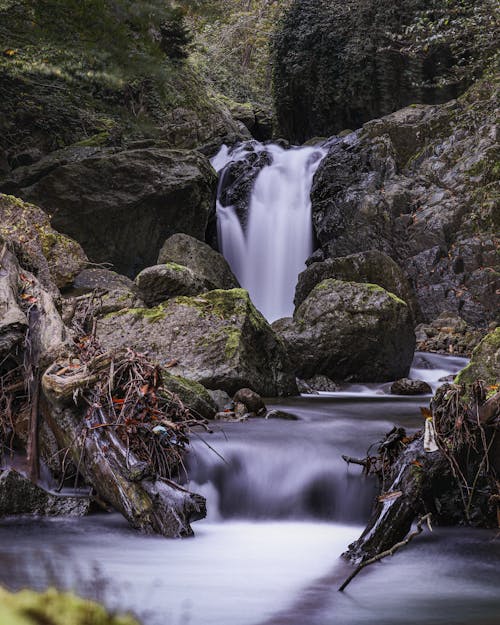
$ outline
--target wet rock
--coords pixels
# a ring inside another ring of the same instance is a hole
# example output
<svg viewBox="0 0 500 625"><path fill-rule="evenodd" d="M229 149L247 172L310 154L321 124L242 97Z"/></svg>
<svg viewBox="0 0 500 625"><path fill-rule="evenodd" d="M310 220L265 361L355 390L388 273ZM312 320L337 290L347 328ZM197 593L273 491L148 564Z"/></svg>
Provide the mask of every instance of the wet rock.
<svg viewBox="0 0 500 625"><path fill-rule="evenodd" d="M396 381L391 385L391 393L395 395L419 395L432 394L432 389L429 384L421 380L414 380L407 378L403 378Z"/></svg>
<svg viewBox="0 0 500 625"><path fill-rule="evenodd" d="M236 404L240 403L244 404L248 412L257 415L263 415L266 411L266 407L261 397L256 393L252 390L248 388L244 388L237 391L233 398L233 400Z"/></svg>
<svg viewBox="0 0 500 625"><path fill-rule="evenodd" d="M52 289L54 284L60 288L70 285L77 274L88 264L88 260L80 245L75 241L66 236L61 234L52 228L48 215L35 205L27 203L16 197L0 194L0 235L4 240L9 242L19 261L24 268L34 273L45 287Z"/></svg>
<svg viewBox="0 0 500 625"><path fill-rule="evenodd" d="M459 373L456 379L456 384L471 384L477 380L482 380L488 385L500 385L500 327L497 327L494 331L486 335L473 352L469 365Z"/></svg>
<svg viewBox="0 0 500 625"><path fill-rule="evenodd" d="M473 350L485 335L486 330L474 328L458 315L449 312L445 312L428 324L419 324L415 330L417 341L417 351L423 351L470 356Z"/></svg>
<svg viewBox="0 0 500 625"><path fill-rule="evenodd" d="M184 232L204 240L209 217L213 209L216 179L208 160L198 152L178 151L152 147L148 149L127 150L115 153L97 152L91 157L56 167L29 186L20 188L19 195L36 202L52 215L51 222L54 227L78 240L93 262L111 262L116 270L130 276L155 262L160 248L165 239L176 232Z"/></svg>
<svg viewBox="0 0 500 625"><path fill-rule="evenodd" d="M268 411L265 417L267 419L273 420L275 419L280 420L295 421L299 420L299 417L291 413L285 411L279 410L273 410Z"/></svg>
<svg viewBox="0 0 500 625"><path fill-rule="evenodd" d="M239 288L227 291L215 290L196 297L179 297L169 300L154 308L124 310L101 319L97 322L97 333L104 346L108 349L125 346L147 353L164 365L170 363L170 372L198 382L211 389L221 389L231 394L243 387L250 387L263 396L275 396L296 393L294 377L290 371L290 364L282 344L266 321L252 304L247 292Z"/></svg>
<svg viewBox="0 0 500 625"><path fill-rule="evenodd" d="M236 402L234 408L234 412L235 418L239 420L243 420L251 416L251 415L244 403L238 402Z"/></svg>
<svg viewBox="0 0 500 625"><path fill-rule="evenodd" d="M320 374L317 374L305 380L300 380L298 385L300 393L313 394L320 392L336 392L339 390L339 386L328 377Z"/></svg>
<svg viewBox="0 0 500 625"><path fill-rule="evenodd" d="M207 290L204 282L201 277L187 267L170 262L168 263L149 267L140 272L136 278L135 283L144 302L149 306L154 306L169 298L180 295L191 296L199 294Z"/></svg>
<svg viewBox="0 0 500 625"><path fill-rule="evenodd" d="M158 258L158 264L173 263L188 267L198 277L203 281L206 290L239 288L239 284L224 257L207 244L183 233L173 235L166 240L161 249Z"/></svg>
<svg viewBox="0 0 500 625"><path fill-rule="evenodd" d="M386 290L396 295L407 303L415 318L418 308L416 298L407 279L402 270L388 255L376 250L368 251L341 257L327 259L322 262L315 262L311 264L299 275L294 301L296 308L304 301L314 287L325 279L333 278L338 280L362 283L370 283L377 284Z"/></svg>
<svg viewBox="0 0 500 625"><path fill-rule="evenodd" d="M284 319L274 323L273 327L284 341L297 376L306 379L320 373L335 381L349 381L380 382L393 380L407 375L413 358L415 339L411 317L408 307L401 299L378 286L328 279L317 285L296 311L293 319Z"/></svg>
<svg viewBox="0 0 500 625"><path fill-rule="evenodd" d="M13 469L7 469L0 472L0 517L23 514L47 516L83 516L88 513L90 502L89 498L84 496L69 496L49 493Z"/></svg>

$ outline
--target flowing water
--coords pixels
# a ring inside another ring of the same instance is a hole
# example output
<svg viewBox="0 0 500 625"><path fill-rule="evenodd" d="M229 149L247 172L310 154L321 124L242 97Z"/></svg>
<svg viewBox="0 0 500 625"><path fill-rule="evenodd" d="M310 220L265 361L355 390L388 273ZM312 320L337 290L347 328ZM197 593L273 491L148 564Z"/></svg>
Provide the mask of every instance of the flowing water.
<svg viewBox="0 0 500 625"><path fill-rule="evenodd" d="M350 570L338 555L360 534L368 516L375 485L360 476L359 467L346 466L340 454L359 456L396 423L410 429L421 426L420 407L428 404L429 398L396 397L386 394L386 386L370 387L351 387L330 395L304 396L268 403L298 416L298 421L253 419L247 422L222 424L207 440L221 456L216 455L200 441L194 443L190 456L191 487L208 496L209 519L195 524L196 538L180 541L138 535L117 515L97 515L82 519L35 520L31 519L5 519L0 522L0 583L15 589L28 584L40 588L55 582L106 602L111 607L136 611L147 625L496 625L500 624L500 542L491 531L437 528L431 536L426 532L398 554L363 571L343 594L335 591ZM457 372L466 360L418 353L414 365L433 385L439 377Z"/></svg>
<svg viewBox="0 0 500 625"><path fill-rule="evenodd" d="M298 274L305 269L305 262L313 250L313 240L310 193L314 174L327 151L319 147L305 147L285 149L278 145L250 142L229 150L225 145L212 160L212 164L219 173L228 165L248 158L249 152L256 154L265 152L271 162L262 168L255 180L252 190L244 228L234 206L223 206L219 199L217 203L218 231L219 245L240 283L249 293L254 304L270 322L293 314L293 301ZM219 198L224 182L223 172L220 177Z"/></svg>

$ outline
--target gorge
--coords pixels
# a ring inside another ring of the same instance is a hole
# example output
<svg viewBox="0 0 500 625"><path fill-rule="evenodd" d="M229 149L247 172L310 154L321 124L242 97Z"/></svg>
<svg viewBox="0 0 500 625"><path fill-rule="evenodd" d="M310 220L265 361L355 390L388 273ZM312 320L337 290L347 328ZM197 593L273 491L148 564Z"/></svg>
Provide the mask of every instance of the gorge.
<svg viewBox="0 0 500 625"><path fill-rule="evenodd" d="M295 0L110 1L4 0L0 12L0 625L257 625L437 625L497 625L499 613L500 409L500 254L497 3L492 0L406 0L402 2ZM408 545L414 523L431 518L430 525ZM375 558L343 592L337 592L344 579ZM103 604L109 610L63 593L64 589Z"/></svg>

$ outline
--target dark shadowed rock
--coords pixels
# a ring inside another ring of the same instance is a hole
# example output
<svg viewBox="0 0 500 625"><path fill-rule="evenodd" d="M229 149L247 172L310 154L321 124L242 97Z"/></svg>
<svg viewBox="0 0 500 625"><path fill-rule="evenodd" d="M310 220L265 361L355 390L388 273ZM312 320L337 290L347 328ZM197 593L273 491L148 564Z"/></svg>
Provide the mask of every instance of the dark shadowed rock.
<svg viewBox="0 0 500 625"><path fill-rule="evenodd" d="M91 157L53 169L30 186L18 190L21 196L39 203L41 207L52 215L51 223L57 229L76 239L94 262L111 262L119 272L132 276L143 268L154 264L161 246L167 237L176 232L185 232L204 240L209 217L213 209L216 179L207 159L197 152L150 148L110 153L98 153Z"/></svg>
<svg viewBox="0 0 500 625"><path fill-rule="evenodd" d="M400 267L388 255L376 250L367 251L343 257L329 258L322 262L316 262L311 264L299 275L294 302L297 308L303 302L315 286L326 279L333 278L344 281L377 284L386 290L396 295L406 302L415 316L417 305L415 296L405 275Z"/></svg>
<svg viewBox="0 0 500 625"><path fill-rule="evenodd" d="M171 263L186 266L203 279L206 290L239 288L239 284L224 257L206 243L186 234L178 233L168 238L163 245L158 256L158 264Z"/></svg>
<svg viewBox="0 0 500 625"><path fill-rule="evenodd" d="M198 382L211 389L221 389L231 394L243 387L250 387L263 396L271 396L292 394L296 392L295 383L284 347L267 322L252 304L247 292L241 289L226 290L215 290L196 297L177 297L150 309L131 309L108 315L97 322L97 333L105 348L127 346L142 352L147 352L162 364L171 363L170 372Z"/></svg>
<svg viewBox="0 0 500 625"><path fill-rule="evenodd" d="M49 493L13 469L7 469L0 472L0 517L5 516L24 514L47 516L83 516L88 513L90 500L84 496L69 496Z"/></svg>
<svg viewBox="0 0 500 625"><path fill-rule="evenodd" d="M237 391L232 400L236 403L240 403L244 404L248 412L260 415L266 412L266 407L262 399L259 394L248 388L244 388Z"/></svg>
<svg viewBox="0 0 500 625"><path fill-rule="evenodd" d="M333 380L376 382L389 381L407 375L413 358L415 339L411 317L408 307L400 298L376 285L346 282L330 279L318 284L296 311L293 319L284 319L274 323L273 327L284 341L297 376L305 379L321 373Z"/></svg>
<svg viewBox="0 0 500 625"><path fill-rule="evenodd" d="M180 295L191 296L207 291L203 278L187 267L169 261L168 263L146 268L135 278L135 283L144 302L149 306L153 306L162 302L169 298Z"/></svg>
<svg viewBox="0 0 500 625"><path fill-rule="evenodd" d="M414 380L407 378L403 378L396 381L391 385L391 393L395 395L419 395L432 394L432 389L429 384L421 380Z"/></svg>

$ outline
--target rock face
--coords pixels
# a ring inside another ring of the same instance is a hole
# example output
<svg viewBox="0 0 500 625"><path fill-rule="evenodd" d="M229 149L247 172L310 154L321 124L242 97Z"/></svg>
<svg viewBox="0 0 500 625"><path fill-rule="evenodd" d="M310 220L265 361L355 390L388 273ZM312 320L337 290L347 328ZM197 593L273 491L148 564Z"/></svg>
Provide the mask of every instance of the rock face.
<svg viewBox="0 0 500 625"><path fill-rule="evenodd" d="M83 516L88 513L90 502L89 498L84 496L71 496L51 494L29 480L13 469L8 469L0 472L0 517L4 516L24 514L48 516Z"/></svg>
<svg viewBox="0 0 500 625"><path fill-rule="evenodd" d="M49 217L38 207L25 202L13 196L0 194L0 237L9 242L24 267L32 271L45 286L51 288L54 284L60 288L68 286L79 272L88 264L88 260L80 245L68 237L61 234L51 227Z"/></svg>
<svg viewBox="0 0 500 625"><path fill-rule="evenodd" d="M243 387L248 387L264 396L287 395L297 391L283 345L265 320L252 304L246 291L238 289L228 291L216 290L197 297L178 297L163 303L155 308L124 310L100 319L97 325L98 336L106 348L129 346L141 352L147 352L162 364L171 363L171 373L199 382L208 388L225 390L231 395Z"/></svg>
<svg viewBox="0 0 500 625"><path fill-rule="evenodd" d="M311 264L299 275L294 302L297 308L304 301L315 286L326 279L332 278L344 281L352 282L377 284L386 290L394 294L407 303L415 318L417 309L416 298L402 269L388 255L376 250L371 250L351 255L345 257L329 258L322 262L315 262Z"/></svg>
<svg viewBox="0 0 500 625"><path fill-rule="evenodd" d="M324 256L333 258L375 249L387 254L406 270L426 322L433 320L444 310L457 314L474 326L486 326L497 319L500 302L499 240L496 235L499 227L495 182L498 175L498 131L495 124L495 81L481 80L458 100L439 106L420 106L409 107L382 119L367 123L360 131L329 143L329 152L318 169L312 190L313 222Z"/></svg>
<svg viewBox="0 0 500 625"><path fill-rule="evenodd" d="M429 324L419 324L415 330L417 341L417 351L425 351L470 356L473 350L485 335L486 330L475 328L469 325L459 316L455 314L444 312L436 319Z"/></svg>
<svg viewBox="0 0 500 625"><path fill-rule="evenodd" d="M226 289L238 288L239 284L224 257L207 244L186 234L178 233L168 238L163 245L158 256L158 264L173 263L187 267L204 280L205 290Z"/></svg>
<svg viewBox="0 0 500 625"><path fill-rule="evenodd" d="M413 357L415 342L410 312L407 305L396 296L375 285L354 283L328 279L318 284L296 311L293 319L280 320L272 325L284 341L297 376L306 379L316 374L322 374L336 381L344 380L348 381L381 382L397 379L407 374Z"/></svg>
<svg viewBox="0 0 500 625"><path fill-rule="evenodd" d="M471 361L467 367L458 375L455 381L459 384L471 384L477 380L482 380L490 385L498 385L500 382L500 327L497 327L494 331L488 334L473 351Z"/></svg>
<svg viewBox="0 0 500 625"><path fill-rule="evenodd" d="M28 176L18 183L17 194L37 203L52 215L51 222L56 229L77 239L93 262L111 262L116 270L132 277L144 267L153 265L164 239L177 232L185 232L204 240L209 218L213 209L216 177L207 159L198 152L177 151L152 147L118 152L97 152L91 157L56 167L33 182Z"/></svg>

